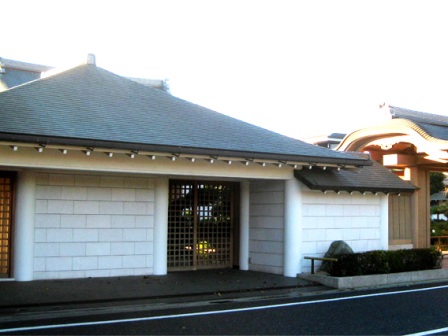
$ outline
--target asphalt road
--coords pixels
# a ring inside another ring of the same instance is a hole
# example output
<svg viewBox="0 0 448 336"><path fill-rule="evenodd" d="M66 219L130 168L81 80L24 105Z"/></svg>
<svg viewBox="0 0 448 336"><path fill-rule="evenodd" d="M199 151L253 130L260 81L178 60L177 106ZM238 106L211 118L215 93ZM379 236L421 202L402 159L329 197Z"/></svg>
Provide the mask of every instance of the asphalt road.
<svg viewBox="0 0 448 336"><path fill-rule="evenodd" d="M0 326L0 333L35 335L186 335L356 335L405 335L423 332L427 334L448 334L448 283L408 287L397 287L385 290L361 291L346 292L304 297L273 298L261 301L229 301L209 303L204 302L203 305L180 306L163 309L129 312L115 314L111 308L102 315L52 319Z"/></svg>

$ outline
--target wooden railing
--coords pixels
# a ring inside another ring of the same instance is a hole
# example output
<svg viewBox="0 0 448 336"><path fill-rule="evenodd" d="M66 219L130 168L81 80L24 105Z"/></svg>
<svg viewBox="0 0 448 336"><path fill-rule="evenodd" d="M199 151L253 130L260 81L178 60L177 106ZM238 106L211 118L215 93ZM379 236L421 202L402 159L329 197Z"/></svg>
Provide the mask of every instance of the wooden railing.
<svg viewBox="0 0 448 336"><path fill-rule="evenodd" d="M312 260L311 261L311 274L314 274L315 272L315 267L314 262L315 260L324 261L336 262L339 260L336 258L326 258L305 256L304 259Z"/></svg>

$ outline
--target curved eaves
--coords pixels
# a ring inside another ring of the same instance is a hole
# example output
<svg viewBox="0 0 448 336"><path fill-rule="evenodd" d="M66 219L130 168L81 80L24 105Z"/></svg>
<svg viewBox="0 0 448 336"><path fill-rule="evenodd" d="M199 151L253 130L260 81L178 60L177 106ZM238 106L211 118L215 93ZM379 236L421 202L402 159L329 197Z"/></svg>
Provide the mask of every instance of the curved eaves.
<svg viewBox="0 0 448 336"><path fill-rule="evenodd" d="M379 139L394 136L398 136L407 135L422 139L435 145L442 148L448 148L448 141L443 139L433 137L420 126L411 120L403 119L393 119L385 124L358 130L347 135L336 149L340 151L361 151L363 147L364 147L371 142Z"/></svg>

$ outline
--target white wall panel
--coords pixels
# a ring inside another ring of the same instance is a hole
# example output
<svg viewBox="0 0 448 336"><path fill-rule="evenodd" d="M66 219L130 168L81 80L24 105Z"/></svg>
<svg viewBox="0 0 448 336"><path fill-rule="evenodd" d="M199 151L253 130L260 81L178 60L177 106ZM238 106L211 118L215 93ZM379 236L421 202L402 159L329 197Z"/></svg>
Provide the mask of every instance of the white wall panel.
<svg viewBox="0 0 448 336"><path fill-rule="evenodd" d="M284 231L283 227L284 219L284 181L261 181L250 183L250 206L249 257L250 262L249 266L250 270L278 274L282 274L283 270L283 251L284 245L283 241Z"/></svg>
<svg viewBox="0 0 448 336"><path fill-rule="evenodd" d="M333 241L338 240L346 241L352 248L356 252L360 252L382 248L382 238L383 225L381 217L383 209L385 203L381 201L381 196L375 196L371 194L363 195L359 193L351 195L347 193L338 194L334 193L329 193L325 194L317 191L305 191L303 194L303 256L315 256L322 257L326 252ZM302 265L302 272L310 272L310 261L304 260ZM319 261L315 263L319 266Z"/></svg>
<svg viewBox="0 0 448 336"><path fill-rule="evenodd" d="M36 179L36 209L34 237L34 279L45 279L75 277L151 274L153 265L154 211L154 183L152 178L140 177L93 175L74 173L39 173Z"/></svg>

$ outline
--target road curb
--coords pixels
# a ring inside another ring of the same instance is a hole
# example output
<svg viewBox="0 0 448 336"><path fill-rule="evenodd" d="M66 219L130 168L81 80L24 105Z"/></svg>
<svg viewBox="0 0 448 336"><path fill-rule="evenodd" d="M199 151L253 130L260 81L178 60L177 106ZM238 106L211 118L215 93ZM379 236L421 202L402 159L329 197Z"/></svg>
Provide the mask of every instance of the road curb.
<svg viewBox="0 0 448 336"><path fill-rule="evenodd" d="M306 273L298 274L299 278L319 283L325 286L340 289L355 289L369 287L375 287L393 285L397 285L420 282L440 280L441 281L448 279L448 269L438 269L434 270L431 270L408 272L385 274L345 277L334 277L330 276L325 273L318 273L314 274Z"/></svg>

